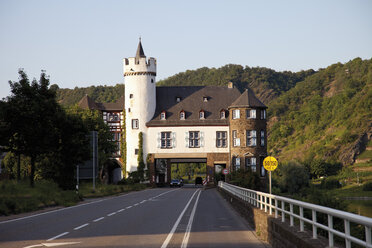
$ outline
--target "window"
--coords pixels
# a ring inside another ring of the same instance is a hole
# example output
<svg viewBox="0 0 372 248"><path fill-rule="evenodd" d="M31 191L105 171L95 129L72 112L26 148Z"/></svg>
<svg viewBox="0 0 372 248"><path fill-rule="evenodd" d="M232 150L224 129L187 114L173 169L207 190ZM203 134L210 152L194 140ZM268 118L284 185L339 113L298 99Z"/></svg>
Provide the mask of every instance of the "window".
<svg viewBox="0 0 372 248"><path fill-rule="evenodd" d="M240 158L238 157L233 156L232 160L233 166L233 167L235 170L239 170L240 168Z"/></svg>
<svg viewBox="0 0 372 248"><path fill-rule="evenodd" d="M132 119L132 129L138 129L139 127L139 123L138 119Z"/></svg>
<svg viewBox="0 0 372 248"><path fill-rule="evenodd" d="M261 110L261 119L266 119L266 110L264 109L265 110Z"/></svg>
<svg viewBox="0 0 372 248"><path fill-rule="evenodd" d="M263 130L261 130L260 135L261 133L260 137L261 141L261 146L265 146L265 131Z"/></svg>
<svg viewBox="0 0 372 248"><path fill-rule="evenodd" d="M138 155L139 149L135 149L135 155Z"/></svg>
<svg viewBox="0 0 372 248"><path fill-rule="evenodd" d="M216 134L216 147L220 148L227 147L227 132L225 131L217 131Z"/></svg>
<svg viewBox="0 0 372 248"><path fill-rule="evenodd" d="M163 111L161 113L160 119L162 120L166 120L166 113L167 112Z"/></svg>
<svg viewBox="0 0 372 248"><path fill-rule="evenodd" d="M232 110L233 118L234 119L240 119L240 110Z"/></svg>
<svg viewBox="0 0 372 248"><path fill-rule="evenodd" d="M181 101L181 97L176 97L176 102L180 102Z"/></svg>
<svg viewBox="0 0 372 248"><path fill-rule="evenodd" d="M200 119L204 119L205 118L204 115L205 117L204 112L202 109L199 113L199 117Z"/></svg>
<svg viewBox="0 0 372 248"><path fill-rule="evenodd" d="M129 98L133 98L133 94L131 94L130 93Z"/></svg>
<svg viewBox="0 0 372 248"><path fill-rule="evenodd" d="M221 110L220 114L220 118L223 119L227 118L226 117L226 113L225 110Z"/></svg>
<svg viewBox="0 0 372 248"><path fill-rule="evenodd" d="M185 120L185 111L181 111L180 114L180 120Z"/></svg>
<svg viewBox="0 0 372 248"><path fill-rule="evenodd" d="M256 110L254 109L249 109L251 110L246 110L246 118L249 119L255 119L256 117Z"/></svg>
<svg viewBox="0 0 372 248"><path fill-rule="evenodd" d="M203 97L203 102L208 102L208 97Z"/></svg>
<svg viewBox="0 0 372 248"><path fill-rule="evenodd" d="M190 131L189 134L189 147L192 148L199 148L200 146L200 135L199 131Z"/></svg>
<svg viewBox="0 0 372 248"><path fill-rule="evenodd" d="M128 112L131 112L131 108L128 108Z"/></svg>
<svg viewBox="0 0 372 248"><path fill-rule="evenodd" d="M232 133L233 139L233 143L234 147L236 147L240 146L240 138L236 137L239 135L237 135L237 131L235 130L233 130Z"/></svg>
<svg viewBox="0 0 372 248"><path fill-rule="evenodd" d="M172 148L172 143L171 132L161 132L161 148L163 149L167 149Z"/></svg>
<svg viewBox="0 0 372 248"><path fill-rule="evenodd" d="M254 157L246 157L245 160L246 169L251 169L252 172L256 172L256 158Z"/></svg>
<svg viewBox="0 0 372 248"><path fill-rule="evenodd" d="M154 79L151 79L151 83L155 82L154 81Z"/></svg>
<svg viewBox="0 0 372 248"><path fill-rule="evenodd" d="M248 130L246 131L247 139L247 143L246 141L247 146L256 146L257 144L257 137L256 130Z"/></svg>

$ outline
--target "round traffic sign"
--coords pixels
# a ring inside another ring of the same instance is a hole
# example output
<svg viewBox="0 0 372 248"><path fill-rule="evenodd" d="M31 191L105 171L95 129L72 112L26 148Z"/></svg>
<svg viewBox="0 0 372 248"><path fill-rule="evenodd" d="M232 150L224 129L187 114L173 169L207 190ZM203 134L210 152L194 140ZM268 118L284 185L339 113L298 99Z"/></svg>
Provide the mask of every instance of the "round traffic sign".
<svg viewBox="0 0 372 248"><path fill-rule="evenodd" d="M223 169L223 174L226 175L228 174L228 169Z"/></svg>
<svg viewBox="0 0 372 248"><path fill-rule="evenodd" d="M274 157L270 156L269 156L264 159L263 164L264 168L269 171L273 171L277 168L278 164L278 162Z"/></svg>

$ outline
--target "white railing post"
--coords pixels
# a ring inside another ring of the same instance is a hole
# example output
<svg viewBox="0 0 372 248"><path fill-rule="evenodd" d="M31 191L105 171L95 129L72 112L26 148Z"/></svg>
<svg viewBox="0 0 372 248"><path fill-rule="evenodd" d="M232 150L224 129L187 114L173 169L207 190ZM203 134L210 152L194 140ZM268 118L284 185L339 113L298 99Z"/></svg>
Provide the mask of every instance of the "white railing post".
<svg viewBox="0 0 372 248"><path fill-rule="evenodd" d="M372 246L371 231L371 227L365 226L365 231L366 241L367 247L369 244L370 248Z"/></svg>
<svg viewBox="0 0 372 248"><path fill-rule="evenodd" d="M281 211L282 222L285 222L285 214L284 210L285 212L284 201L281 201L281 205L282 213Z"/></svg>
<svg viewBox="0 0 372 248"><path fill-rule="evenodd" d="M278 209L277 211L278 207L278 201L279 200L275 199L275 218L278 218Z"/></svg>
<svg viewBox="0 0 372 248"><path fill-rule="evenodd" d="M302 218L304 217L304 212L303 207L300 207L300 218L301 216L300 223L300 232L304 232L304 222Z"/></svg>
<svg viewBox="0 0 372 248"><path fill-rule="evenodd" d="M350 221L345 219L344 222L345 236L346 234L345 239L345 247L347 248L351 248L351 242L349 238L350 236Z"/></svg>
<svg viewBox="0 0 372 248"><path fill-rule="evenodd" d="M294 220L293 213L294 215L293 210L293 204L290 204L290 226L294 226Z"/></svg>
<svg viewBox="0 0 372 248"><path fill-rule="evenodd" d="M333 230L333 216L329 214L328 215L328 229L329 227L328 235L329 243L329 247L334 247L334 236L333 232L330 231Z"/></svg>
<svg viewBox="0 0 372 248"><path fill-rule="evenodd" d="M264 203L265 201L264 210L266 214L267 212L267 196L264 196Z"/></svg>
<svg viewBox="0 0 372 248"><path fill-rule="evenodd" d="M269 214L272 215L272 199L270 194L269 199Z"/></svg>
<svg viewBox="0 0 372 248"><path fill-rule="evenodd" d="M313 235L313 239L317 239L317 228L315 224L316 222L317 224L317 220L316 211L314 210L312 210L312 220L313 224L312 222Z"/></svg>

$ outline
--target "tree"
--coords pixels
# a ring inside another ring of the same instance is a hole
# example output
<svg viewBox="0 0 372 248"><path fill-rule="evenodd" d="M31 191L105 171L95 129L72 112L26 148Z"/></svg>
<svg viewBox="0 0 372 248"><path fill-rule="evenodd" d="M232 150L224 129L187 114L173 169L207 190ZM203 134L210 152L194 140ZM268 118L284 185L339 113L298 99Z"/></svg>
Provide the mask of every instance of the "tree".
<svg viewBox="0 0 372 248"><path fill-rule="evenodd" d="M143 155L143 133L141 132L140 131L138 136L139 140L139 144L138 159L138 166L137 170L141 181L145 180L144 179L144 175L145 165Z"/></svg>
<svg viewBox="0 0 372 248"><path fill-rule="evenodd" d="M7 98L5 102L1 103L1 114L2 124L0 133L8 132L9 133L0 139L1 145L5 147L9 150L14 151L18 154L23 154L29 157L31 162L30 177L30 185L34 187L35 163L39 155L46 154L54 149L58 141L54 128L55 120L55 113L62 111L55 99L55 92L49 89L49 80L46 76L45 72L41 73L39 82L34 79L31 84L26 74L23 70L19 70L19 74L20 78L19 82L9 82L11 89L11 95Z"/></svg>
<svg viewBox="0 0 372 248"><path fill-rule="evenodd" d="M291 194L298 192L301 189L309 185L309 175L304 165L294 161L289 161L291 162L285 163L280 165L279 168L274 171L273 176L273 180L277 183L280 188L282 192L287 192Z"/></svg>

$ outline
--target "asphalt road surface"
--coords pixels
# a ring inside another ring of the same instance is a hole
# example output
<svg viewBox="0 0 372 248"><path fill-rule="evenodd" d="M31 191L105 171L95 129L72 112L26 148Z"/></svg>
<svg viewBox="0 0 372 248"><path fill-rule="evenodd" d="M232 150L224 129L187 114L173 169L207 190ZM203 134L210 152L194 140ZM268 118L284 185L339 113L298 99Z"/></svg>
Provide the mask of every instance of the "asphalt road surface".
<svg viewBox="0 0 372 248"><path fill-rule="evenodd" d="M0 248L10 247L25 248L48 247L70 247L74 248L89 247L150 247L164 248L179 247L219 247L223 248L234 247L267 247L255 235L244 219L239 216L219 194L216 189L203 190L202 188L186 186L181 188L158 188L135 192L115 197L106 198L75 206L56 210L48 212L0 222Z"/></svg>

